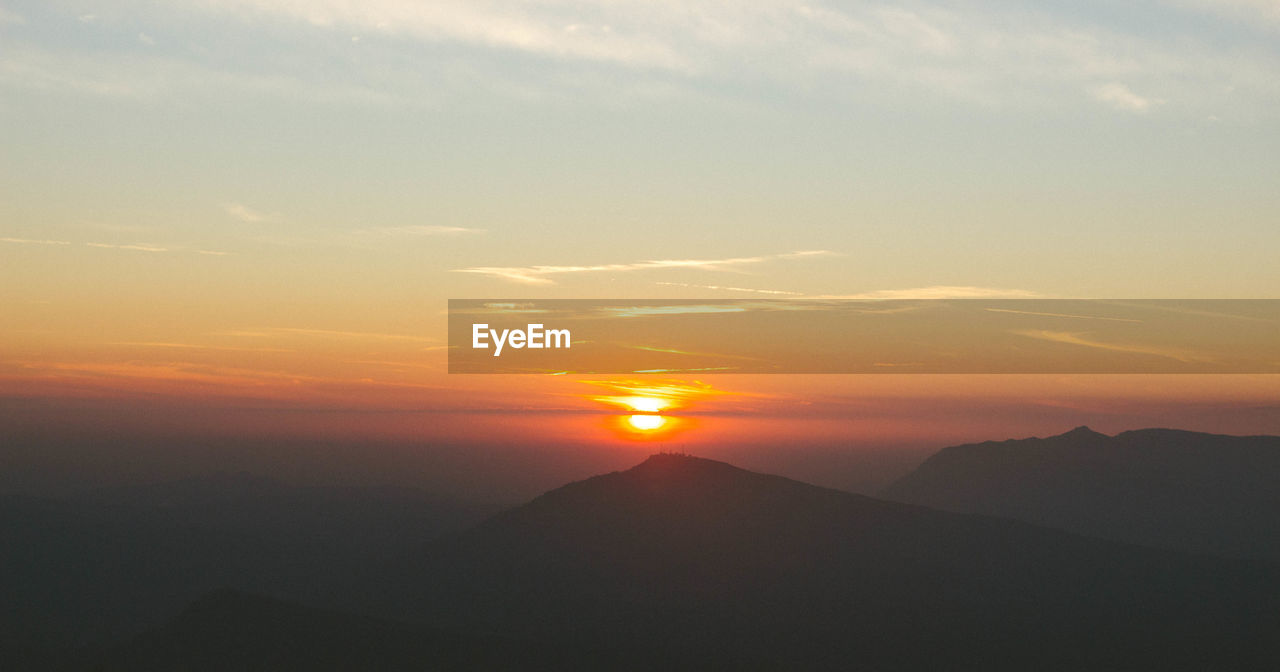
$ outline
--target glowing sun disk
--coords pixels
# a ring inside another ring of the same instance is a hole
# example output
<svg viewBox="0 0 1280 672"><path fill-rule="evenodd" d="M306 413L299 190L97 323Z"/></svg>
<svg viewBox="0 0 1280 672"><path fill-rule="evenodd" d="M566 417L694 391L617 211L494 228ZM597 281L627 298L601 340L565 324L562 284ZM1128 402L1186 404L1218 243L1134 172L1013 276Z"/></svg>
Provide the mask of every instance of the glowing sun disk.
<svg viewBox="0 0 1280 672"><path fill-rule="evenodd" d="M631 415L628 419L628 423L637 430L644 431L652 431L660 428L666 423L666 419L658 415Z"/></svg>

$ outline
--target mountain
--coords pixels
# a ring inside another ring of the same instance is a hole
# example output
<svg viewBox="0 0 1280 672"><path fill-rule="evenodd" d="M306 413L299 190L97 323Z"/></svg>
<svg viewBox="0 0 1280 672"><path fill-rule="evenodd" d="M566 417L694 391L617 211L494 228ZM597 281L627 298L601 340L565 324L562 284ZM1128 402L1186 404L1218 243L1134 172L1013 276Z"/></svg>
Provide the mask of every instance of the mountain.
<svg viewBox="0 0 1280 672"><path fill-rule="evenodd" d="M312 524L303 512L281 513L276 486L238 478L206 489L190 486L106 495L90 508L78 502L0 499L0 657L6 669L136 669L530 669L985 670L1280 669L1280 567L1268 562L1194 555L1085 537L1007 519L952 513L836 491L693 457L663 453L631 469L572 483L465 529L432 539L429 506L404 500L389 508L338 501ZM323 549L349 535L352 544L378 543L375 554L350 547L332 557ZM230 492L225 510L197 513ZM381 527L374 518L395 511L399 522Z"/></svg>
<svg viewBox="0 0 1280 672"><path fill-rule="evenodd" d="M1235 437L1164 429L1131 430L1111 437L1082 427L1058 436L963 445L943 449L885 491L885 498L953 511L1008 517L1093 536L1144 545L1227 556L1280 559L1280 436Z"/></svg>
<svg viewBox="0 0 1280 672"><path fill-rule="evenodd" d="M340 607L361 597L382 563L420 550L425 540L472 525L493 512L478 506L454 502L408 489L297 487L243 474L220 474L175 482L98 490L58 499L0 494L0 660L4 669L50 669L72 649L120 640L158 626L200 595L225 587L323 606Z"/></svg>
<svg viewBox="0 0 1280 672"><path fill-rule="evenodd" d="M589 654L559 651L537 644L484 635L471 635L425 629L368 617L308 607L231 590L219 590L196 601L175 618L161 627L94 655L92 662L80 668L97 672L127 671L132 672L183 670L191 672L242 672L288 670L387 670L604 669L610 660Z"/></svg>
<svg viewBox="0 0 1280 672"><path fill-rule="evenodd" d="M573 649L593 644L631 652L640 668L769 669L1247 669L1280 663L1280 577L1273 565L1186 555L1086 538L1009 520L955 514L830 490L703 459L664 453L633 468L572 483L433 545L425 555L387 573L386 599L397 603L397 615L420 623L536 639Z"/></svg>

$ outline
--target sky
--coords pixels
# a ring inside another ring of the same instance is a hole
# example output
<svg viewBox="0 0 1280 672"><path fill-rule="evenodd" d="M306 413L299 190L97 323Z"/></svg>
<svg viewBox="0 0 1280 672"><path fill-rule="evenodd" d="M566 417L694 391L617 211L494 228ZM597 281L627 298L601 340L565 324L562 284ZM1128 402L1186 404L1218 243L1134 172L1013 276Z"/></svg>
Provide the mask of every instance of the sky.
<svg viewBox="0 0 1280 672"><path fill-rule="evenodd" d="M88 2L0 0L0 386L5 420L37 433L55 425L132 426L129 431L300 437L334 434L456 444L623 445L628 459L652 446L605 417L589 382L528 376L451 376L445 373L445 309L449 298L726 298L887 297L1277 298L1280 285L1280 3L1261 0L1137 0L1133 2L751 2L585 1L200 0ZM953 379L706 376L675 381L724 392L687 400L682 440L705 452L743 445L868 445L881 451L1064 430L1087 421L1111 432L1163 423L1216 431L1280 433L1280 392L1273 378ZM757 448L746 459L775 463L779 449Z"/></svg>

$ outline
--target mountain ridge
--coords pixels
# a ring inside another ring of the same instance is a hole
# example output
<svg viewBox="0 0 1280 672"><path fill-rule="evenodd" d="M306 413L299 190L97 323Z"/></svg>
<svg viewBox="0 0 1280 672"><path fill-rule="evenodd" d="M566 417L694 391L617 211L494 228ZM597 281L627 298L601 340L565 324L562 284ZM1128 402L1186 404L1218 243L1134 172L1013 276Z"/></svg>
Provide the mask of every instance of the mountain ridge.
<svg viewBox="0 0 1280 672"><path fill-rule="evenodd" d="M405 570L433 577L397 616L434 625L465 623L467 628L579 645L590 641L633 651L639 641L662 641L663 665L697 667L710 664L823 667L825 660L862 661L882 669L922 669L943 652L958 667L979 667L993 655L1040 667L1071 669L1122 659L1128 666L1210 664L1205 652L1189 645L1196 637L1213 639L1243 656L1274 656L1258 630L1273 625L1277 577L1272 567L1191 556L1090 538L1006 519L946 512L824 488L697 457L659 454L634 467L570 483L440 542Z"/></svg>
<svg viewBox="0 0 1280 672"><path fill-rule="evenodd" d="M317 578L329 572L323 554L305 561L326 593L298 593L272 598L284 584L268 582L258 596L226 591L196 602L176 618L103 654L102 662L132 669L172 669L185 659L222 661L203 669L245 669L245 661L267 658L283 667L312 667L319 658L353 662L368 654L367 640L384 642L396 661L448 660L451 667L485 667L495 646L517 655L527 649L550 661L606 661L609 669L938 669L1270 669L1280 664L1280 570L1274 563L1187 554L1093 538L1012 519L943 511L840 491L699 457L659 453L632 467L565 484L521 505L434 540L398 539L402 552L381 564L357 563L337 581ZM112 561L122 567L220 550L237 563L241 555L197 534L134 550ZM46 579L67 590L65 576L42 562ZM56 517L27 519L34 540L49 521ZM21 569L20 549L10 548L0 558ZM104 535L92 519L86 533ZM29 599L45 594L35 585ZM502 669L528 668L518 661Z"/></svg>
<svg viewBox="0 0 1280 672"><path fill-rule="evenodd" d="M1005 517L1122 542L1234 557L1280 558L1280 437L1223 435L1159 428L1132 430L1110 436L1079 428L1056 436L965 444L943 448L883 492L884 498L951 511Z"/></svg>

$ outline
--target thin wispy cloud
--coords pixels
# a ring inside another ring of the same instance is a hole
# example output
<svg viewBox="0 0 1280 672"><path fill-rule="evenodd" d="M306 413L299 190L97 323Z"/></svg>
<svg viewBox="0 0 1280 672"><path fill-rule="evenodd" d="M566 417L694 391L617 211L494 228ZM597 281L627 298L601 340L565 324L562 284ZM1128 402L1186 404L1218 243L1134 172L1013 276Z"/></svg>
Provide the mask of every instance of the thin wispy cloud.
<svg viewBox="0 0 1280 672"><path fill-rule="evenodd" d="M280 99L319 104L385 105L393 101L405 102L401 88L392 85L376 91L366 83L343 81L333 78L321 79L300 73L253 70L228 70L225 64L205 64L186 56L55 50L28 44L15 44L0 55L0 85L28 91L69 93L143 103L169 104L175 101L224 100L229 98Z"/></svg>
<svg viewBox="0 0 1280 672"><path fill-rule="evenodd" d="M272 25L259 36L293 54L315 34L329 33L349 45L379 44L379 60L352 59L325 73L299 66L299 58L264 59L252 68L232 69L194 49L181 54L143 45L134 53L46 51L19 44L0 59L0 84L165 102L213 93L298 98L323 102L434 107L456 95L470 95L480 90L525 101L584 95L608 102L631 96L698 96L701 81L788 88L806 93L856 92L857 97L911 94L943 97L983 106L1055 106L1074 101L1150 112L1169 100L1168 109L1194 110L1201 119L1227 105L1270 110L1280 87L1276 52L1197 35L1170 34L1054 7L998 3L963 7L928 1L897 4L786 1L669 3L646 0L552 0L515 4L484 0L440 0L424 3L395 0L280 2L273 0L176 0L131 16L127 7L119 18L150 30L158 12L183 21L196 14L215 30L254 31ZM1190 8L1242 24L1280 28L1276 4L1268 0L1167 0L1145 6L1153 26ZM422 47L456 49L457 58L437 59L425 68ZM479 51L527 57L519 70L508 66ZM822 86L853 79L869 87ZM587 73L581 66L611 68L610 72ZM1225 82L1233 89L1229 100L1220 96Z"/></svg>
<svg viewBox="0 0 1280 672"><path fill-rule="evenodd" d="M747 356L718 353L698 352L694 352L677 349L639 345L627 345L625 344L621 347L645 351L689 356L741 360L760 361L759 358Z"/></svg>
<svg viewBox="0 0 1280 672"><path fill-rule="evenodd" d="M485 309L510 313L543 313L548 311L536 307L536 304L531 303L492 302L483 304Z"/></svg>
<svg viewBox="0 0 1280 672"><path fill-rule="evenodd" d="M1143 320L1102 316L1058 313L996 308L987 307L984 310L988 312L1023 315L1075 319L1112 321L1132 323L1141 323Z"/></svg>
<svg viewBox="0 0 1280 672"><path fill-rule="evenodd" d="M1145 112L1164 101L1140 96L1122 84L1112 82L1094 89L1093 94L1096 99L1122 111L1141 113Z"/></svg>
<svg viewBox="0 0 1280 672"><path fill-rule="evenodd" d="M930 286L910 289L882 290L850 294L814 296L809 298L837 300L881 300L930 299L1029 298L1041 296L1037 293L1029 290L968 286Z"/></svg>
<svg viewBox="0 0 1280 672"><path fill-rule="evenodd" d="M35 245L66 246L81 245L94 248L155 253L178 252L182 251L182 246L176 247L142 243L129 243L121 244L115 243L93 242L75 243L71 241L48 239L33 239L4 237L0 239L0 243ZM198 249L193 251L198 254L216 256L225 256L232 253L220 251ZM132 227L120 227L125 231L132 231ZM112 227L105 225L99 228L112 229Z"/></svg>
<svg viewBox="0 0 1280 672"><path fill-rule="evenodd" d="M1214 361L1203 354L1186 349L1148 345L1111 343L1095 340L1086 334L1043 330L1015 330L1010 333L1031 338L1053 342L1109 351L1161 357L1186 363L1209 362Z"/></svg>
<svg viewBox="0 0 1280 672"><path fill-rule="evenodd" d="M744 313L749 309L745 306L733 305L671 305L669 306L648 306L608 307L600 309L609 316L623 318L691 314Z"/></svg>
<svg viewBox="0 0 1280 672"><path fill-rule="evenodd" d="M651 381L622 379L620 380L582 380L578 382L604 389L608 394L604 395L594 394L575 395L594 401L625 408L652 412L683 408L695 402L726 395L743 396L755 396L744 393L733 393L715 388L709 384L700 381L666 380Z"/></svg>
<svg viewBox="0 0 1280 672"><path fill-rule="evenodd" d="M168 383L250 384L256 389L261 382L278 382L292 386L300 382L330 382L326 379L295 372L226 367L186 361L170 362L127 362L115 363L21 360L13 363L31 373L55 373L61 376L76 375L109 378L126 378Z"/></svg>
<svg viewBox="0 0 1280 672"><path fill-rule="evenodd" d="M704 2L670 3L647 0L552 0L516 5L488 0L439 0L425 4L395 0L312 0L302 4L267 0L199 0L178 6L238 18L246 25L263 18L288 21L311 30L480 49L504 51L537 57L549 64L583 62L625 67L638 74L673 74L681 78L725 78L738 82L757 80L812 86L815 79L833 77L911 87L923 92L986 104L1068 98L1134 108L1172 95L1195 96L1207 105L1223 80L1242 82L1274 92L1275 59L1205 40L1176 39L1120 24L1090 22L1083 14L1029 6L966 6L961 10L941 2L912 2L891 6L878 3L793 2L771 0L743 3ZM1174 0L1173 5L1198 6L1220 15L1256 16L1270 22L1278 12L1270 0ZM1153 21L1178 7L1152 7ZM1127 95L1114 88L1123 79ZM528 93L529 85L510 87Z"/></svg>
<svg viewBox="0 0 1280 672"><path fill-rule="evenodd" d="M434 236L454 236L484 233L485 229L479 229L454 226L428 225L409 225L403 226L382 227L359 229L356 234L389 237L400 237L404 238Z"/></svg>
<svg viewBox="0 0 1280 672"><path fill-rule="evenodd" d="M433 362L414 362L398 361L376 360L343 360L347 363L351 364L381 366L389 367L395 369L421 369L438 371L441 368L439 363ZM431 346L420 349L425 352L447 350L449 346L442 346Z"/></svg>
<svg viewBox="0 0 1280 672"><path fill-rule="evenodd" d="M246 223L260 223L272 220L273 216L266 214L239 203L224 203L222 207L225 213L233 218Z"/></svg>
<svg viewBox="0 0 1280 672"><path fill-rule="evenodd" d="M57 240L37 239L13 238L5 237L0 239L0 242L15 244L55 245L71 245L70 241Z"/></svg>
<svg viewBox="0 0 1280 672"><path fill-rule="evenodd" d="M1172 0L1172 4L1193 8L1209 13L1234 19L1244 23L1269 29L1280 29L1280 3L1275 0Z"/></svg>
<svg viewBox="0 0 1280 672"><path fill-rule="evenodd" d="M549 285L555 282L547 276L570 274L621 273L662 269L692 269L712 271L723 271L746 265L758 264L775 260L788 260L833 255L834 252L823 250L808 250L781 254L717 259L674 259L652 260L628 263L601 264L573 266L543 265L520 267L473 267L453 270L456 272L478 274L512 281L524 284Z"/></svg>
<svg viewBox="0 0 1280 672"><path fill-rule="evenodd" d="M406 37L432 41L468 43L558 57L677 69L691 68L688 57L677 50L665 36L647 29L655 17L662 22L670 17L671 8L632 1L609 6L590 2L552 2L516 7L483 0L436 0L427 4L397 0L369 0L358 3L335 0L315 0L302 4L283 3L260 0L214 0L191 4L222 12L229 12L252 18L269 16L289 18L318 28Z"/></svg>
<svg viewBox="0 0 1280 672"><path fill-rule="evenodd" d="M657 285L713 290L718 291L727 291L785 296L801 296L803 293L791 291L736 287L728 286L706 285L670 282L656 282Z"/></svg>
<svg viewBox="0 0 1280 672"><path fill-rule="evenodd" d="M732 371L739 367L697 367L695 368L670 368L648 369L635 370L630 373L643 374L670 373L700 373L722 371Z"/></svg>
<svg viewBox="0 0 1280 672"><path fill-rule="evenodd" d="M156 227L138 224L122 224L107 222L102 222L90 221L84 223L88 226L94 229L116 233L140 234L154 231Z"/></svg>
<svg viewBox="0 0 1280 672"><path fill-rule="evenodd" d="M149 252L153 253L170 252L169 248L155 246L142 244L112 244L104 243L90 242L85 244L90 247L112 249Z"/></svg>
<svg viewBox="0 0 1280 672"><path fill-rule="evenodd" d="M152 348L188 350L204 350L217 351L283 353L293 352L292 350L277 348L254 348L171 342L158 342L146 341L144 342L117 342L107 343L107 345Z"/></svg>
<svg viewBox="0 0 1280 672"><path fill-rule="evenodd" d="M265 338L289 336L301 336L348 340L373 340L419 342L435 342L435 338L403 334L302 328L266 327L220 332L214 335L256 338Z"/></svg>

